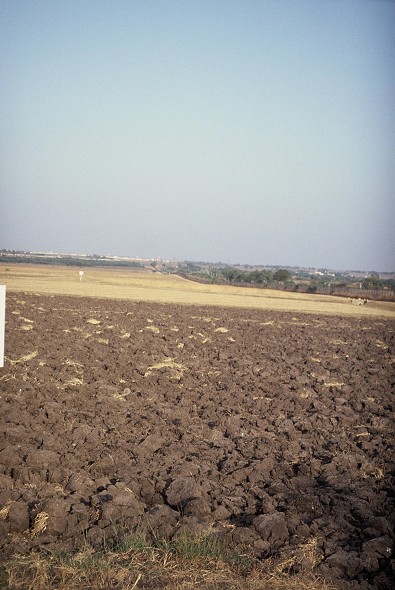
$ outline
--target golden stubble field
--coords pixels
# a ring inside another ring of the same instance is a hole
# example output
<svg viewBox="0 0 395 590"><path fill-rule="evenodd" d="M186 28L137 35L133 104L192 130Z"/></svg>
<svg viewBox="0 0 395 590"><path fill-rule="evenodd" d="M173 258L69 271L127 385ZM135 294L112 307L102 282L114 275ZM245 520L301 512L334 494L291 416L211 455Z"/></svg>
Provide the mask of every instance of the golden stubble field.
<svg viewBox="0 0 395 590"><path fill-rule="evenodd" d="M349 299L330 296L285 292L281 291L223 285L209 285L197 283L172 275L166 275L148 270L95 268L84 268L84 275L81 282L79 278L80 267L49 266L45 265L0 264L0 284L5 284L9 291L18 292L103 298L196 305L211 305L223 307L233 307L311 313L330 315L348 315L372 317L395 317L395 303L370 301L367 305L360 306L351 304Z"/></svg>

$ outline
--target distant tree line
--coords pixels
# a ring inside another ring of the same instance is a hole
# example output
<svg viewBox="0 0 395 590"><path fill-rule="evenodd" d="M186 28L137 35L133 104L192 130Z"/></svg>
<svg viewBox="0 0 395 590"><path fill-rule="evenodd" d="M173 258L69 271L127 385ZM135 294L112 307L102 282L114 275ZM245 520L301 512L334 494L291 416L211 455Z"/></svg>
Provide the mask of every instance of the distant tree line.
<svg viewBox="0 0 395 590"><path fill-rule="evenodd" d="M289 271L285 269L280 269L274 272L267 270L260 270L244 271L240 269L231 268L227 269L223 269L219 271L219 277L223 280L233 283L242 283L264 285L274 282L286 282L291 279L291 275Z"/></svg>
<svg viewBox="0 0 395 590"><path fill-rule="evenodd" d="M292 278L291 273L285 269L279 269L274 272L270 270L257 270L248 271L233 267L207 269L203 269L195 264L191 263L187 263L179 269L179 273L187 275L193 278L201 278L207 282L216 283L248 284L261 285L266 285L276 283L285 283Z"/></svg>
<svg viewBox="0 0 395 590"><path fill-rule="evenodd" d="M305 274L301 277L296 274L292 274L289 270L281 268L274 271L268 269L258 270L247 270L235 267L202 267L196 264L187 262L178 269L177 273L196 281L204 283L246 285L304 293L336 295L347 297L359 297L395 301L395 279L381 279L377 273L372 273L362 280L351 277L345 277L329 275Z"/></svg>

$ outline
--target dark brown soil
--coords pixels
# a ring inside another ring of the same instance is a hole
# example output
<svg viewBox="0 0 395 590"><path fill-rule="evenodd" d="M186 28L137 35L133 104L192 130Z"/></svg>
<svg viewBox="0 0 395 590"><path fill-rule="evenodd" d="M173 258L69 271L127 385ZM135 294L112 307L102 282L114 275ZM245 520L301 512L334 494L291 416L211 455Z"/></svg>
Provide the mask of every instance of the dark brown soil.
<svg viewBox="0 0 395 590"><path fill-rule="evenodd" d="M186 531L199 532L210 530L238 545L246 545L261 558L281 553L297 557L308 545L315 548L319 572L335 579L354 580L355 588L390 588L393 545L392 436L394 337L394 323L389 320L316 316L252 310L194 307L10 293L7 298L6 365L0 372L0 543L5 556L44 547L75 548L88 541L97 546L143 526L159 537L170 538Z"/></svg>

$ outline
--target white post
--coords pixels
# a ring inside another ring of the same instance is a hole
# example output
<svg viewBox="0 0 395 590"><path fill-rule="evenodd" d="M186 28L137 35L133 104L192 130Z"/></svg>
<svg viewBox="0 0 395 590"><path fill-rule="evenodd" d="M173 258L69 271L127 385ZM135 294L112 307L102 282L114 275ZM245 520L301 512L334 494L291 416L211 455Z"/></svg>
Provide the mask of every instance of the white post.
<svg viewBox="0 0 395 590"><path fill-rule="evenodd" d="M82 278L84 274L84 271L79 271L79 279L81 283L82 279Z"/></svg>
<svg viewBox="0 0 395 590"><path fill-rule="evenodd" d="M6 285L0 285L0 367L4 367L4 353L5 331L5 312L6 290Z"/></svg>

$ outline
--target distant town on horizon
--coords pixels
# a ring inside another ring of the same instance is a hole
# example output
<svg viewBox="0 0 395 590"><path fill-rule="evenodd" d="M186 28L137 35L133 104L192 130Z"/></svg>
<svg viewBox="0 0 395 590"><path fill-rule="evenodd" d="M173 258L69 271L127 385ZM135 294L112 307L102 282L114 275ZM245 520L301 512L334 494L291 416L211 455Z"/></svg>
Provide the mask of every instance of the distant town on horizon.
<svg viewBox="0 0 395 590"><path fill-rule="evenodd" d="M33 262L38 262L62 261L70 264L74 261L76 265L80 265L82 261L101 262L107 262L109 267L112 263L120 267L123 263L127 266L157 266L175 270L190 265L202 268L234 268L248 270L266 270L275 271L281 269L286 269L296 276L308 274L318 276L353 278L357 279L367 278L372 275L377 275L381 279L395 279L395 271L378 271L374 269L367 270L359 269L337 269L331 268L281 264L259 264L237 263L218 261L217 262L185 259L184 260L168 259L160 257L148 257L124 256L109 254L102 254L70 253L47 251L33 251L6 249L0 249L0 262L20 262L33 263L32 257L38 259Z"/></svg>

